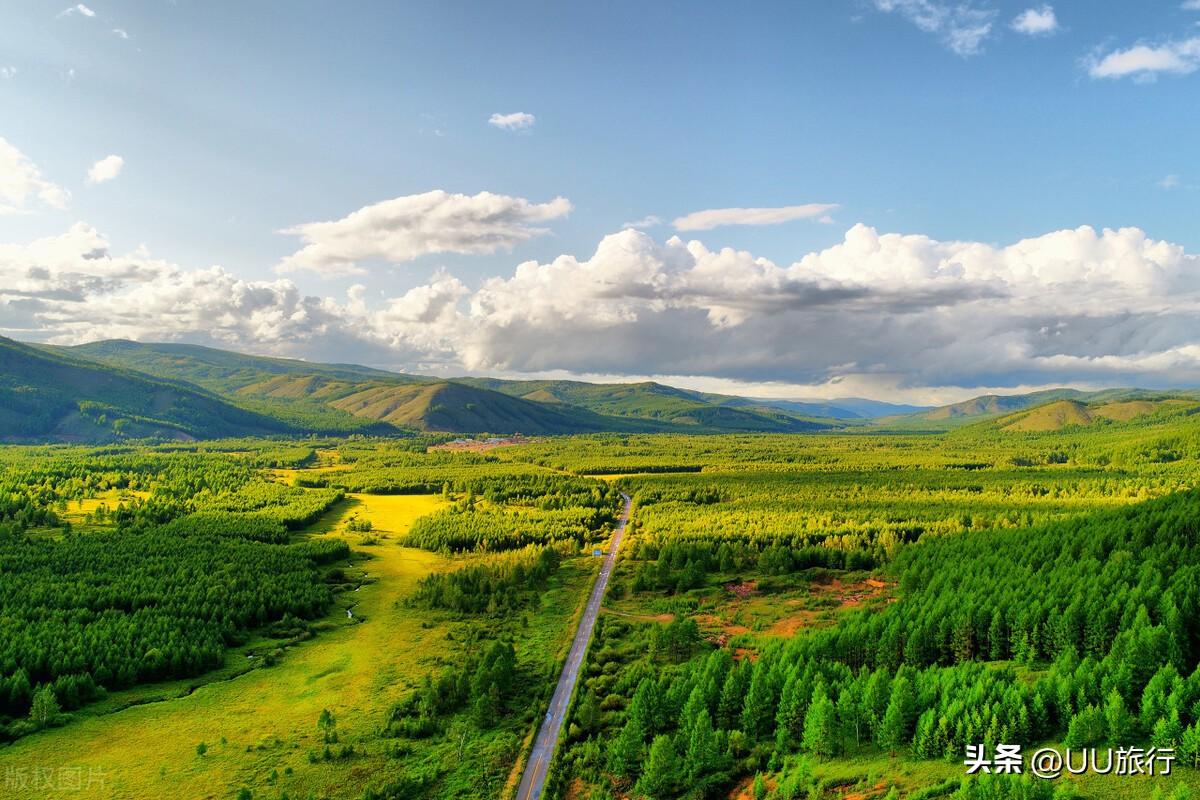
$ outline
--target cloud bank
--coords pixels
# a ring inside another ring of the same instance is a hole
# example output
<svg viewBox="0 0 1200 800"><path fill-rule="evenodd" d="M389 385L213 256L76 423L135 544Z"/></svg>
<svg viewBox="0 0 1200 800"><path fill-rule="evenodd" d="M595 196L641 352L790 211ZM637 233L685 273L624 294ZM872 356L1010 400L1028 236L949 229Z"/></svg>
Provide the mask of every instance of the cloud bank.
<svg viewBox="0 0 1200 800"><path fill-rule="evenodd" d="M338 220L303 224L280 231L302 238L304 247L281 261L275 269L280 273L308 270L327 275L364 273L363 261L407 262L427 254L444 253L487 254L510 249L517 244L549 232L539 224L564 217L571 211L571 203L561 196L545 203L534 203L525 199L484 192L471 196L436 190L426 193L399 197L362 208Z"/></svg>
<svg viewBox="0 0 1200 800"><path fill-rule="evenodd" d="M771 382L795 388L838 385L858 387L1011 387L1069 382L1114 385L1179 386L1200 384L1200 257L1134 228L1061 230L1002 246L879 231L859 223L836 244L783 266L741 250L719 249L674 237L662 242L632 228L604 237L589 257L563 255L547 263L528 261L473 288L444 271L409 291L369 303L364 286L354 286L342 297L304 295L290 279L246 280L220 267L189 269L139 252L117 255L99 232L79 223L62 235L22 244L0 245L0 328L6 336L69 343L112 337L188 341L255 352L448 371L694 376L712 381Z"/></svg>

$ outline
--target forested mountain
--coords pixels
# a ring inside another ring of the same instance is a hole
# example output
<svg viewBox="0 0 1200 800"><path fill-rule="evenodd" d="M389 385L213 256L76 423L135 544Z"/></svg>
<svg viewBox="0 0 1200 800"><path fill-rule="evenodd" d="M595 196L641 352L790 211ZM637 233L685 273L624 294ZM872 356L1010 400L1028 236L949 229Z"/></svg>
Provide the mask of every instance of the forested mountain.
<svg viewBox="0 0 1200 800"><path fill-rule="evenodd" d="M185 439L294 433L297 429L283 421L240 408L195 386L150 377L128 370L105 367L0 337L0 441L102 442L131 437Z"/></svg>
<svg viewBox="0 0 1200 800"><path fill-rule="evenodd" d="M623 384L602 384L565 380L514 381L490 378L457 378L456 382L482 387L539 402L572 404L604 415L666 421L682 425L736 431L793 432L827 429L842 424L831 418L849 418L857 416L846 411L814 403L811 409L792 408L785 402L778 404L744 398L698 392L651 382ZM802 407L808 404L789 404ZM821 411L838 413L813 413Z"/></svg>
<svg viewBox="0 0 1200 800"><path fill-rule="evenodd" d="M1086 426L1106 422L1127 422L1152 417L1194 413L1200 409L1200 403L1193 399L1170 397L1157 399L1132 399L1088 404L1075 400L1060 400L1025 411L1000 417L994 424L1004 431L1053 431L1072 425Z"/></svg>
<svg viewBox="0 0 1200 800"><path fill-rule="evenodd" d="M201 346L177 344L147 344L116 340L91 343L70 348L45 348L159 376L198 384L239 406L285 420L300 428L335 433L344 432L393 433L400 429L470 433L488 432L546 434L607 431L624 432L799 432L829 429L842 423L798 417L795 413L746 401L750 408L735 408L733 402L743 399L688 391L653 383L629 384L595 384L573 381L517 381L465 378L450 381L343 364L329 364L245 355Z"/></svg>
<svg viewBox="0 0 1200 800"><path fill-rule="evenodd" d="M228 394L273 376L311 376L351 382L372 381L403 383L420 382L421 378L357 365L327 364L290 359L255 356L196 345L172 343L142 343L125 340L106 340L65 348L55 348L78 356L167 378L184 380L221 394Z"/></svg>
<svg viewBox="0 0 1200 800"><path fill-rule="evenodd" d="M886 428L944 430L989 419L1007 430L1020 431L1052 430L1071 424L1089 424L1098 418L1123 422L1176 405L1194 404L1200 398L1195 390L1157 391L1134 388L1115 388L1089 392L1064 388L1013 395L990 394L912 414L882 417L875 423Z"/></svg>
<svg viewBox="0 0 1200 800"><path fill-rule="evenodd" d="M550 434L594 432L795 433L860 428L907 430L944 430L985 420L1010 433L1056 430L1066 425L1133 421L1163 413L1184 413L1200 399L1195 393L1166 393L1117 388L1098 392L1057 389L1017 395L987 395L932 409L853 398L816 402L756 399L682 389L654 382L600 384L568 380L511 380L467 377L450 379L411 375L350 364L328 364L248 355L195 345L111 340L70 347L9 343L27 358L41 359L39 370L10 359L1 376L13 398L0 417L0 437L25 440L102 441L115 438L210 437L250 433L293 433L397 435L407 431ZM69 365L88 371L89 379L59 380L43 370L46 364ZM138 401L127 407L88 393L99 385ZM178 400L165 399L164 389L187 399L188 409L153 414L154 409L172 409ZM200 422L200 408L220 410L221 423ZM156 387L153 391L130 388L133 377ZM49 405L31 398L54 397Z"/></svg>

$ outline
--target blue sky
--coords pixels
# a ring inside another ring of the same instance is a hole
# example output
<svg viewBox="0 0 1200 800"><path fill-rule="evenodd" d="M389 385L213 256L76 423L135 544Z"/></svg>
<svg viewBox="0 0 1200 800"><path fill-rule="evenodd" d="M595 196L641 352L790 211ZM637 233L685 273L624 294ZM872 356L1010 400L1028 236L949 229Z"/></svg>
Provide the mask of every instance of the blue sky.
<svg viewBox="0 0 1200 800"><path fill-rule="evenodd" d="M69 194L69 201L41 202L33 193L0 219L0 242L22 247L84 224L114 259L153 257L185 272L219 265L243 283L290 281L301 298L342 307L349 287L373 311L406 296L406 309L452 275L457 314L426 308L397 321L374 319L367 343L345 333L363 323L326 319L323 333L104 320L101 301L75 313L0 305L0 333L51 341L115 334L212 342L247 349L313 356L339 355L331 340L375 363L435 371L688 377L692 382L740 381L766 392L829 393L829 381L874 374L871 385L930 395L946 391L1069 383L1178 381L1144 359L1169 353L1172 373L1192 345L1179 318L1134 349L1098 344L1094 334L1056 354L1025 339L1025 361L975 369L978 358L931 372L878 348L840 355L839 363L764 357L762 368L704 367L705 360L652 352L592 360L468 340L460 330L498 322L471 316L487 279L512 281L516 264L566 256L585 262L628 222L659 218L626 247L666 260L659 288L679 276L670 255L659 252L675 234L701 240L709 252L734 247L786 270L807 255L842 243L858 223L879 232L1003 249L1059 230L1134 228L1182 250L1182 262L1148 268L1195 279L1193 253L1200 252L1200 12L1181 2L978 2L967 6L940 0L750 3L87 3L82 6L20 0L7 3L0 26L0 136L36 168L38 179ZM337 220L381 201L441 190L471 197L485 191L539 206L566 197L570 212L518 223L535 230L490 250L484 245L429 245L397 258L397 250L363 245L356 272L309 268L278 274L276 267L305 242L281 230ZM732 324L712 308L728 308L729 297L684 305L709 321L719 364L737 349L729 340L749 337L749 326L762 329L736 346L758 352L780 350L780 340L813 337L813 318L770 326L777 298L735 299L756 316ZM696 231L676 231L671 220L714 208L837 207L779 224L728 224ZM568 309L538 336L609 331L632 342L656 333L628 327L629 319L590 319L576 330ZM813 280L848 282L887 295L897 277L853 266L827 266ZM1098 314L1155 315L1174 310L1148 301L1124 307L1109 302ZM1065 305L1020 316L1039 330L1074 315ZM123 162L114 178L89 185L87 169L109 154ZM865 310L821 305L821 331ZM489 124L492 114L528 113L532 124L516 131ZM532 332L513 330L511 320L488 329L492 337L537 340ZM963 284L1008 279L991 268L970 268ZM875 308L902 328L913 321L898 305ZM434 342L403 328L421 321L441 327ZM1090 359L1090 367L1044 361L1047 355ZM638 324L653 322L654 303L634 313ZM890 334L848 323L845 335ZM960 307L944 303L924 310L935 317ZM1096 367L1096 358L1125 359L1109 370ZM1095 275L1094 263L1075 266L1073 276ZM797 272L766 280L776 291Z"/></svg>

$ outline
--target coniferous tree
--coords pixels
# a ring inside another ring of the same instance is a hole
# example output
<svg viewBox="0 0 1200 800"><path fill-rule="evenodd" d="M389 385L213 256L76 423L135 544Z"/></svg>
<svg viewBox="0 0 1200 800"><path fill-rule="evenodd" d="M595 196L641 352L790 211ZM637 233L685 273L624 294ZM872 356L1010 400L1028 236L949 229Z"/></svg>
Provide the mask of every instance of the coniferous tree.
<svg viewBox="0 0 1200 800"><path fill-rule="evenodd" d="M654 800L662 800L671 796L680 779L678 757L672 737L664 734L655 737L650 748L643 772L635 787L635 791Z"/></svg>
<svg viewBox="0 0 1200 800"><path fill-rule="evenodd" d="M835 706L828 696L824 684L818 684L814 691L805 719L803 741L804 748L810 752L823 757L830 757L836 754L838 742L838 730Z"/></svg>

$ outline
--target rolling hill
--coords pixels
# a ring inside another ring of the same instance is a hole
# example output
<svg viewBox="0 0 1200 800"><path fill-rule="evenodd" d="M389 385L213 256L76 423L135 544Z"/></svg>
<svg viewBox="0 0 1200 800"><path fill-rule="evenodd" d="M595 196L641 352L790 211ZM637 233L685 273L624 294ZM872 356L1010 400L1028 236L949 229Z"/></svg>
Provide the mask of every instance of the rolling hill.
<svg viewBox="0 0 1200 800"><path fill-rule="evenodd" d="M297 433L301 431L283 421L243 409L197 387L92 363L0 337L0 442L107 442L130 438L193 439L234 436Z"/></svg>
<svg viewBox="0 0 1200 800"><path fill-rule="evenodd" d="M443 380L344 364L328 364L246 355L193 345L103 341L69 348L38 346L39 350L123 370L135 370L162 379L186 382L218 395L239 408L270 417L297 429L330 434L352 433L395 434L403 430L542 434L590 432L796 432L827 429L839 424L831 420L811 421L771 408L738 409L707 402L694 393L656 384L591 384L580 382L531 382L484 379Z"/></svg>
<svg viewBox="0 0 1200 800"><path fill-rule="evenodd" d="M746 432L800 432L831 429L842 424L832 418L816 419L799 415L777 406L743 398L702 393L651 382L623 384L598 384L567 380L514 381L490 378L456 378L456 382L489 389L536 402L574 405L607 416L657 421L685 427Z"/></svg>
<svg viewBox="0 0 1200 800"><path fill-rule="evenodd" d="M266 433L293 433L398 435L408 431L549 434L597 432L794 433L854 429L904 432L945 430L987 420L1006 431L1041 431L1105 420L1132 421L1198 404L1196 396L1115 388L1098 392L1058 389L1015 395L990 394L932 409L854 398L817 402L754 399L682 389L654 382L600 384L569 380L520 380L422 377L350 364L330 364L248 355L194 345L105 341L70 347L29 345L2 339L5 360L0 365L0 440L104 441L136 437L194 438Z"/></svg>
<svg viewBox="0 0 1200 800"><path fill-rule="evenodd" d="M142 343L125 340L105 340L81 345L52 349L121 367L132 368L161 377L188 381L220 394L227 394L253 383L258 383L268 376L287 376L308 375L350 382L369 380L402 383L421 382L417 377L362 366L345 364L328 364L298 360L249 355L202 346L176 343Z"/></svg>
<svg viewBox="0 0 1200 800"><path fill-rule="evenodd" d="M1026 424L1044 426L1048 431L1056 425L1087 424L1098 407L1107 406L1112 409L1110 418L1116 421L1126 421L1140 415L1141 404L1154 404L1167 399L1198 399L1195 391L1166 392L1133 388L1118 388L1090 391L1063 388L1011 395L990 394L912 414L884 417L874 421L877 428L900 431L928 431L947 430L986 420L1018 419L1019 412L1053 406L1052 410L1039 412L1040 422Z"/></svg>
<svg viewBox="0 0 1200 800"><path fill-rule="evenodd" d="M1071 426L1087 426L1099 422L1124 423L1156 416L1196 412L1200 407L1198 401L1175 397L1167 397L1158 399L1142 399L1102 401L1090 404L1068 399L1058 400L1017 413L1000 417L993 422L1000 430L1012 432L1039 432L1056 431Z"/></svg>

